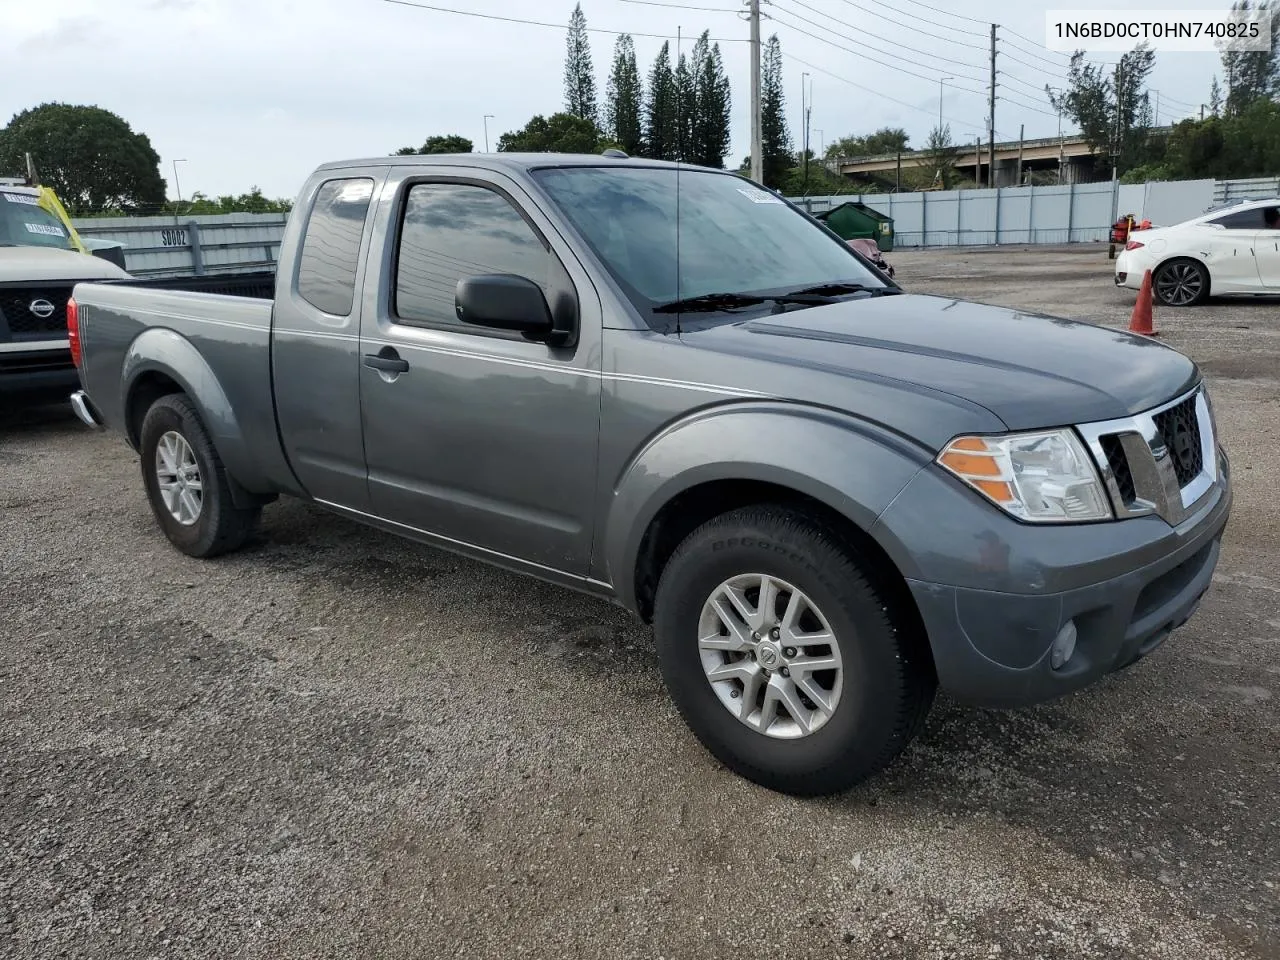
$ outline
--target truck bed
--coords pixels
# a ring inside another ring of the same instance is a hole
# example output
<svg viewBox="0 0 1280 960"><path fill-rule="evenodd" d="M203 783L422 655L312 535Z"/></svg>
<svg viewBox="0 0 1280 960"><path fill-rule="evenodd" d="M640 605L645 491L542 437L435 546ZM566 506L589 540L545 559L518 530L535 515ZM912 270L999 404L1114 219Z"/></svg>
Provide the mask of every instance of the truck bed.
<svg viewBox="0 0 1280 960"><path fill-rule="evenodd" d="M191 396L206 397L203 418L227 466L247 488L266 490L294 485L275 431L270 342L273 304L272 298L155 288L158 283L114 282L77 284L75 290L84 363L80 377L106 425L129 431L139 411L131 407L124 385L143 382L146 362L139 356L163 356L168 370L190 381L178 384Z"/></svg>

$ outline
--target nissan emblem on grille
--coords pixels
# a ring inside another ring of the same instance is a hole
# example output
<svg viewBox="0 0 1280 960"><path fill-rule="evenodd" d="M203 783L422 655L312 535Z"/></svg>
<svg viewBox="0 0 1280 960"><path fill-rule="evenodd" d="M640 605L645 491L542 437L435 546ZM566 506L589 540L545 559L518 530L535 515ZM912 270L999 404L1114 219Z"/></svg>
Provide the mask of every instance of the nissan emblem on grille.
<svg viewBox="0 0 1280 960"><path fill-rule="evenodd" d="M1178 421L1174 428L1173 451L1184 471L1193 472L1195 464L1195 453L1193 436L1191 431L1184 422Z"/></svg>
<svg viewBox="0 0 1280 960"><path fill-rule="evenodd" d="M55 309L54 305L49 301L45 299L34 299L29 305L28 309L34 315L42 319L48 318L54 313Z"/></svg>

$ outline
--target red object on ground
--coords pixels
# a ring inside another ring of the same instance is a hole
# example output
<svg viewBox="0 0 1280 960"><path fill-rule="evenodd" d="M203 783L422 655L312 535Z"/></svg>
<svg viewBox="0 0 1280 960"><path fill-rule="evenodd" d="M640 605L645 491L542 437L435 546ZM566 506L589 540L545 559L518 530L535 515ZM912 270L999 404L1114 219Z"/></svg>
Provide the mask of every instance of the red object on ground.
<svg viewBox="0 0 1280 960"><path fill-rule="evenodd" d="M1129 332L1136 334L1148 336L1154 336L1158 335L1153 326L1153 311L1154 297L1151 270L1145 270L1143 281L1131 317Z"/></svg>

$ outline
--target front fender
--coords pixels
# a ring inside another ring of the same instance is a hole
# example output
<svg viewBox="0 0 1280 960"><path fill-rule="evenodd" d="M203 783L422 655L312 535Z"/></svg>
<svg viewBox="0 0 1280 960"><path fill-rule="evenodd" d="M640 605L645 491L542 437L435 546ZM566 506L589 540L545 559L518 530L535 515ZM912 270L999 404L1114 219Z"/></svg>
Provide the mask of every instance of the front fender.
<svg viewBox="0 0 1280 960"><path fill-rule="evenodd" d="M250 453L242 430L230 401L214 372L193 344L183 336L167 328L148 328L136 337L127 350L121 372L121 395L124 399L123 411L130 411L133 393L143 376L152 372L161 374L174 380L195 405L217 451L228 471L243 484L252 488L270 486Z"/></svg>
<svg viewBox="0 0 1280 960"><path fill-rule="evenodd" d="M708 481L747 480L778 484L818 500L870 533L878 517L930 458L932 453L914 442L874 424L827 409L783 403L748 401L706 409L667 426L644 446L622 472L615 485L606 517L604 551L607 576L619 601L629 609L636 609L634 574L644 534L663 506L680 494ZM902 549L892 542L881 544L897 563ZM910 577L910 565L900 571Z"/></svg>

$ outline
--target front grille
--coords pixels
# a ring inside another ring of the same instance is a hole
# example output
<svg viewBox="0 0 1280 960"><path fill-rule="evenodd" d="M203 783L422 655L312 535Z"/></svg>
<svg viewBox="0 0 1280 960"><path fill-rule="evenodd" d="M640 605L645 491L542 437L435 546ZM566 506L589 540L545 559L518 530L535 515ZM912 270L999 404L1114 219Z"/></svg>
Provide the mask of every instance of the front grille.
<svg viewBox="0 0 1280 960"><path fill-rule="evenodd" d="M71 294L71 286L55 287L0 287L0 317L7 324L9 335L56 333L65 338L66 332L66 306ZM54 307L52 313L45 318L31 311L31 303L45 300Z"/></svg>
<svg viewBox="0 0 1280 960"><path fill-rule="evenodd" d="M1196 408L1196 396L1194 395L1175 406L1155 415L1153 419L1160 436L1169 453L1179 485L1184 488L1203 471L1203 458L1200 428Z"/></svg>
<svg viewBox="0 0 1280 960"><path fill-rule="evenodd" d="M1136 499L1136 490L1131 470L1119 436L1114 434L1100 436L1099 440L1116 483L1123 503L1130 504Z"/></svg>

